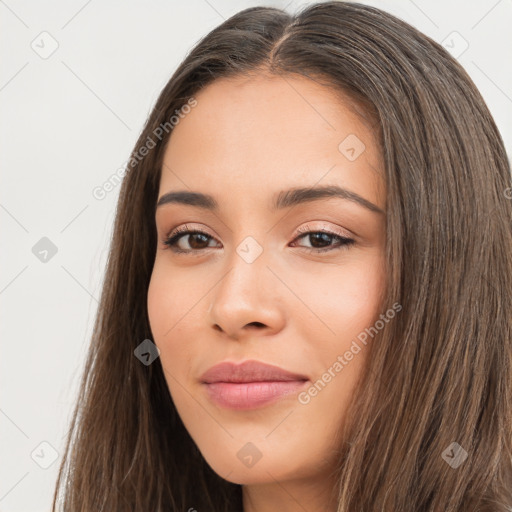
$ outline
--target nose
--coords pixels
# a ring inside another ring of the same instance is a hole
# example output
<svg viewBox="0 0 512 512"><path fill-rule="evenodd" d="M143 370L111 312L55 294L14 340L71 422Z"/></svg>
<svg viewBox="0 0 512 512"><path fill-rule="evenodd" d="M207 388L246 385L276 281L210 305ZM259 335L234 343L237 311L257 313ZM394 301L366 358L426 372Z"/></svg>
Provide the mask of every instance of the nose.
<svg viewBox="0 0 512 512"><path fill-rule="evenodd" d="M285 319L283 308L283 301L279 291L279 281L268 267L266 259L262 255L251 263L244 261L238 254L234 254L229 268L213 291L213 299L208 312L208 318L213 328L222 333L229 339L241 340L245 338L259 336L267 336L279 332L283 327Z"/></svg>

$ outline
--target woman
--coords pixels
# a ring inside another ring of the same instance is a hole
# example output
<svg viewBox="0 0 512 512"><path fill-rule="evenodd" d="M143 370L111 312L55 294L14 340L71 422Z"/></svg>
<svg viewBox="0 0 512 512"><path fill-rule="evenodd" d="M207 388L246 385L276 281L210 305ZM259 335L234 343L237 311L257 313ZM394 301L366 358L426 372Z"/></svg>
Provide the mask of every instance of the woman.
<svg viewBox="0 0 512 512"><path fill-rule="evenodd" d="M512 213L510 168L500 134L482 98L461 66L438 44L400 20L380 10L355 3L329 2L309 6L294 17L274 8L249 8L230 18L196 45L164 88L133 151L120 194L106 278L80 394L56 488L54 509L61 489L61 510L256 511L512 511Z"/></svg>

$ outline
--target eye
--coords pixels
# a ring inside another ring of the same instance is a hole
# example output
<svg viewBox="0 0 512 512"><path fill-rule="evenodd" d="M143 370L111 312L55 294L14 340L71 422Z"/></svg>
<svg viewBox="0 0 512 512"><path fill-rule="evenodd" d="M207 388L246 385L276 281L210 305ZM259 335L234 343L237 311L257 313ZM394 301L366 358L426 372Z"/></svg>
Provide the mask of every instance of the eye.
<svg viewBox="0 0 512 512"><path fill-rule="evenodd" d="M209 241L214 239L212 236L200 230L191 230L186 226L177 228L168 236L163 239L162 243L176 253L191 253L210 248ZM302 246L302 248L309 252L318 253L347 248L356 241L340 234L323 229L319 230L310 230L307 226L297 231L302 234L294 239L293 243L299 240L308 238L313 245L309 247ZM189 247L180 247L181 239L185 239L188 236L188 243ZM333 241L336 241L336 245L332 245Z"/></svg>
<svg viewBox="0 0 512 512"><path fill-rule="evenodd" d="M214 239L210 235L200 230L189 230L186 224L185 226L176 229L167 237L162 240L162 243L166 246L170 247L173 252L180 253L187 253L196 252L208 248L208 239ZM190 248L185 248L178 246L182 238L184 239L188 237Z"/></svg>
<svg viewBox="0 0 512 512"><path fill-rule="evenodd" d="M318 253L342 249L346 249L351 245L355 243L355 240L334 232L325 229L317 230L310 230L308 226L297 231L302 234L293 241L308 238L312 244L312 247L302 247L309 252ZM338 243L334 246L331 245L333 238ZM319 243L320 247L317 247Z"/></svg>

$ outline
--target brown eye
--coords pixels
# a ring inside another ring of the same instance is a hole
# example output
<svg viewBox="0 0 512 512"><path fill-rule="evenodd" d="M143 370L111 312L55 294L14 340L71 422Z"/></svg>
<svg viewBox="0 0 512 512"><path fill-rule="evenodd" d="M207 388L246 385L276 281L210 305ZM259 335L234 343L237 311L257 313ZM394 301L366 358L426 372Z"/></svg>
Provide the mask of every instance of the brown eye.
<svg viewBox="0 0 512 512"><path fill-rule="evenodd" d="M324 252L347 247L355 243L355 240L346 237L339 234L324 230L317 231L311 230L298 230L302 234L294 240L309 239L310 243L310 247L302 247L310 252ZM336 245L332 246L333 239L337 241Z"/></svg>
<svg viewBox="0 0 512 512"><path fill-rule="evenodd" d="M185 227L183 228L179 228L172 233L162 241L164 245L170 247L172 251L179 253L188 253L208 249L210 240L215 240L211 236L204 232L197 230L190 230ZM188 241L189 248L180 246L181 239L187 239Z"/></svg>

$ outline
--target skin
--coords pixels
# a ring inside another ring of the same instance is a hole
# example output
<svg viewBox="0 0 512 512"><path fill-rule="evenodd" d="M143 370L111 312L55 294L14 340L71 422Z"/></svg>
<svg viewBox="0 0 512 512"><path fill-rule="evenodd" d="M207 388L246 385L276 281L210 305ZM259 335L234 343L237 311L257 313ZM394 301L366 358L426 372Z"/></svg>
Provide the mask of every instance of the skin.
<svg viewBox="0 0 512 512"><path fill-rule="evenodd" d="M220 79L196 94L198 105L175 126L165 153L158 198L170 191L186 190L211 194L220 205L216 214L194 206L170 203L157 207L155 219L158 235L158 246L148 294L148 315L170 393L184 424L211 468L226 480L243 485L244 512L296 511L299 503L308 512L338 510L329 497L336 484L329 472L339 463L334 450L339 442L337 434L371 348L371 339L307 404L299 403L297 392L256 410L240 411L223 408L209 399L199 378L208 368L222 361L260 360L309 377L311 386L348 350L359 333L379 319L381 294L385 285L385 188L382 176L382 158L369 125L346 104L344 97L304 77L273 77L262 74L255 78ZM336 184L358 194L382 210L379 214L345 198L323 198L275 211L268 209L272 196L283 189ZM186 224L190 230L199 229L212 238L183 235L177 245L194 253L176 254L161 241L173 230ZM352 162L337 147L351 133L364 143L365 150ZM253 237L264 251L250 264L235 251L247 236ZM322 229L353 239L355 244L339 248L336 236L323 240L296 232L300 228L315 233ZM261 453L260 461L248 468L236 455L250 441ZM308 252L308 248L332 248L328 253Z"/></svg>

